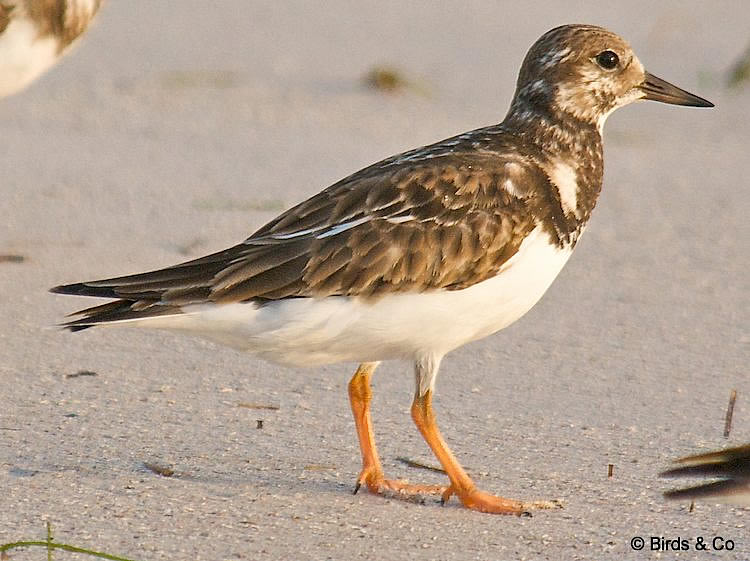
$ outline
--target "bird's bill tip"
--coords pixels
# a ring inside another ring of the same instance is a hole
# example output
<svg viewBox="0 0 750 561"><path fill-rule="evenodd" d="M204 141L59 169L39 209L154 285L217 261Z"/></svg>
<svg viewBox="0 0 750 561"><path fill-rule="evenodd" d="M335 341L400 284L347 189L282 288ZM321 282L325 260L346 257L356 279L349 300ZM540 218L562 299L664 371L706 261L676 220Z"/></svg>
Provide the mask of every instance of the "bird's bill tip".
<svg viewBox="0 0 750 561"><path fill-rule="evenodd" d="M651 100L669 104L699 107L714 107L714 104L707 100L686 91L664 80L646 72L644 80L638 88L645 93L642 99Z"/></svg>

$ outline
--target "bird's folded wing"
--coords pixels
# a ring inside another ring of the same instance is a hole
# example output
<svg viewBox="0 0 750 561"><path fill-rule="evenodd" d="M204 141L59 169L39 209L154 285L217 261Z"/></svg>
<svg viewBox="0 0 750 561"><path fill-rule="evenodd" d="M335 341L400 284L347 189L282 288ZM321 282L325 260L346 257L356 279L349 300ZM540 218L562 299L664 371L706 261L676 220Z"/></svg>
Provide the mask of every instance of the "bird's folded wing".
<svg viewBox="0 0 750 561"><path fill-rule="evenodd" d="M508 189L508 180L518 185L526 169L536 170L520 161L509 162L503 158L469 154L457 164L454 152L450 163L440 156L417 162L392 166L387 160L348 177L279 216L242 243L212 255L148 273L56 287L53 292L117 298L129 301L129 310L145 310L154 306L174 308L194 303L274 300L292 297L359 296L376 298L386 292L418 291L465 288L493 276L518 249L524 238L536 226L530 207L533 202L518 188Z"/></svg>

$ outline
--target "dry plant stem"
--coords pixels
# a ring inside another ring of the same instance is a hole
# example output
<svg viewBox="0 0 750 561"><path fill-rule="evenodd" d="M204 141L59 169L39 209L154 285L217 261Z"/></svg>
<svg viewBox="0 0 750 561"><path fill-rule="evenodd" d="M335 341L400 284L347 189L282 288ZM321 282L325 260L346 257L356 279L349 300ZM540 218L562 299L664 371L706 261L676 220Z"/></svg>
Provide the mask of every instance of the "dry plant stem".
<svg viewBox="0 0 750 561"><path fill-rule="evenodd" d="M724 435L725 438L728 438L731 430L733 415L735 404L737 397L737 392L734 388L730 393L730 397L725 418Z"/></svg>

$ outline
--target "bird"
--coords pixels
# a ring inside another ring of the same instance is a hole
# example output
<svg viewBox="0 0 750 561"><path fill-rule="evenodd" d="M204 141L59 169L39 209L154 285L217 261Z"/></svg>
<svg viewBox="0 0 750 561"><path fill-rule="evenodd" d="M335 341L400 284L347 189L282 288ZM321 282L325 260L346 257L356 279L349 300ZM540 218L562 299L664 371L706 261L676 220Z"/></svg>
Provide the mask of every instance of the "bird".
<svg viewBox="0 0 750 561"><path fill-rule="evenodd" d="M364 486L374 494L410 497L428 493L440 495L443 505L454 495L467 509L494 514L529 514L530 503L482 492L457 460L439 430L432 403L440 361L450 351L501 330L519 319L540 299L569 258L587 224L601 190L603 169L602 128L610 112L640 99L705 108L714 105L647 72L625 40L599 26L574 24L553 28L535 42L522 62L512 103L503 121L393 156L359 170L279 215L240 243L222 251L156 271L53 287L53 293L108 298L112 301L82 310L61 326L73 331L99 326L131 326L169 330L203 337L278 363L309 366L341 362L359 363L347 389L363 460L354 491ZM372 397L371 378L379 363L393 358L414 363L415 388L411 418L448 476L448 485L418 485L386 478L376 449L370 406Z"/></svg>
<svg viewBox="0 0 750 561"><path fill-rule="evenodd" d="M712 482L686 488L667 491L663 495L669 499L700 499L746 506L750 506L750 444L712 452L684 457L674 461L681 466L660 473L660 477L671 478L694 477L710 477L718 479Z"/></svg>
<svg viewBox="0 0 750 561"><path fill-rule="evenodd" d="M54 65L87 28L99 9L102 0L0 0L0 97L9 96L22 90Z"/></svg>

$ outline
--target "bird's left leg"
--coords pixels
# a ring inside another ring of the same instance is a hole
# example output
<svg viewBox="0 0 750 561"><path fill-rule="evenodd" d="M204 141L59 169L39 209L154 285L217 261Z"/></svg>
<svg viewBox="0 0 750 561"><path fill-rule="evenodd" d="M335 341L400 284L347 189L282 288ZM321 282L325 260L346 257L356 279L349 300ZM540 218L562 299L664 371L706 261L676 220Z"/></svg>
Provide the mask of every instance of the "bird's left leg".
<svg viewBox="0 0 750 561"><path fill-rule="evenodd" d="M349 397L361 449L363 466L356 483L354 494L365 484L369 491L376 494L383 494L389 491L395 496L408 497L427 493L432 494L439 494L445 492L445 487L434 485L411 485L404 481L385 479L376 448L370 411L372 392L370 385L370 379L379 363L361 363L349 383L348 388Z"/></svg>
<svg viewBox="0 0 750 561"><path fill-rule="evenodd" d="M417 361L415 366L416 386L415 397L411 408L412 417L417 427L448 475L451 485L443 494L443 503L455 493L465 507L487 513L508 514L521 515L525 510L525 505L519 501L496 496L480 491L452 453L439 431L432 407L432 396L435 378L439 367L441 356L424 356Z"/></svg>

